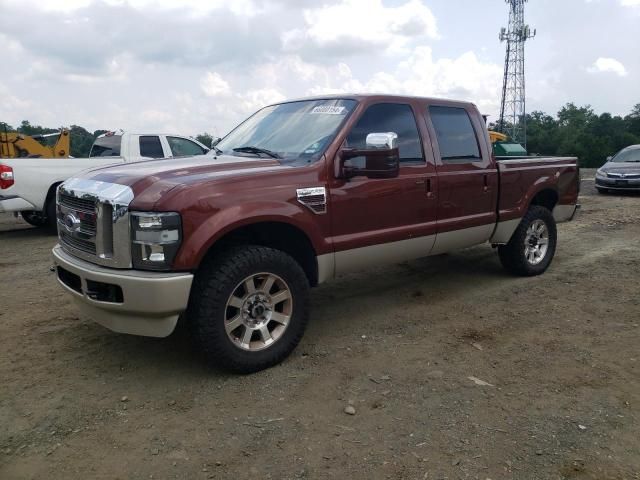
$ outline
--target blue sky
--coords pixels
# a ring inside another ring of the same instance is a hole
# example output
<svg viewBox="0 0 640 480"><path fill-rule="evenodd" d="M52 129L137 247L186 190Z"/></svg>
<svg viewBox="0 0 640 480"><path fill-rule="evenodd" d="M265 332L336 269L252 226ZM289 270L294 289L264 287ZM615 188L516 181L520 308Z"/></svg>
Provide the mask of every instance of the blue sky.
<svg viewBox="0 0 640 480"><path fill-rule="evenodd" d="M498 41L498 30L507 24L508 6L503 0L233 0L126 0L0 0L0 41L3 46L3 73L0 77L0 120L16 125L23 119L49 126L79 124L91 129L100 128L223 134L251 112L269 102L313 94L344 92L381 92L445 97L475 101L485 113L495 116L499 106L505 46ZM539 33L527 46L527 110L540 109L554 114L566 102L592 105L596 111L625 115L640 99L640 56L639 52L640 0L531 0L526 7L527 22ZM25 10L28 14L29 28L25 28Z"/></svg>

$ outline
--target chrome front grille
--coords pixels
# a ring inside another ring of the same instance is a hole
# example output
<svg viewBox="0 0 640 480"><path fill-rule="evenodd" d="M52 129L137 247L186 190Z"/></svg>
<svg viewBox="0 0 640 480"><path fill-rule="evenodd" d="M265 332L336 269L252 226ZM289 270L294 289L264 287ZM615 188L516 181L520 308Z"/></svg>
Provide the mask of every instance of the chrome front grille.
<svg viewBox="0 0 640 480"><path fill-rule="evenodd" d="M63 245L63 247L67 246L73 249L76 249L91 255L96 256L96 246L94 241L76 238L69 234L61 230L59 237Z"/></svg>
<svg viewBox="0 0 640 480"><path fill-rule="evenodd" d="M78 198L71 195L62 191L58 194L58 200L60 205L77 211L81 211L89 213L94 213L96 205L96 199L88 199Z"/></svg>
<svg viewBox="0 0 640 480"><path fill-rule="evenodd" d="M68 253L84 260L104 266L116 268L131 268L130 234L128 206L134 196L130 188L122 185L74 178L67 181L59 187L57 195L57 220L60 243L63 249Z"/></svg>
<svg viewBox="0 0 640 480"><path fill-rule="evenodd" d="M59 229L59 237L63 246L94 256L96 255L97 212L97 198L80 198L72 195L62 190L58 192L57 220Z"/></svg>

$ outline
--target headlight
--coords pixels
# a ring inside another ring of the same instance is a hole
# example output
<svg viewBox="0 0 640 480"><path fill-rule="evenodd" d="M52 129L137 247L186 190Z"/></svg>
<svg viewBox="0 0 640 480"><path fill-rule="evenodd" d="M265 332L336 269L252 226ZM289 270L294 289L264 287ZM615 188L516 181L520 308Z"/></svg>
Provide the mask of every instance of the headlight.
<svg viewBox="0 0 640 480"><path fill-rule="evenodd" d="M181 226L181 216L177 213L131 212L132 252L132 262L134 268L146 270L169 270L180 246L182 237Z"/></svg>
<svg viewBox="0 0 640 480"><path fill-rule="evenodd" d="M606 177L606 173L601 169L598 169L596 172L596 176L601 177Z"/></svg>

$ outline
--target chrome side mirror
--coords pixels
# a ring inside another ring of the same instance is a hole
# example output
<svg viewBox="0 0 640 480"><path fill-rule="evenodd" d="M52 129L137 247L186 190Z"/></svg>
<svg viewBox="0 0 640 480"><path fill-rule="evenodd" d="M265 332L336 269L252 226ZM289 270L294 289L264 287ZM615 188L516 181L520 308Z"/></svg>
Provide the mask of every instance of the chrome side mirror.
<svg viewBox="0 0 640 480"><path fill-rule="evenodd" d="M397 177L399 174L399 164L398 135L393 132L388 132L384 133L371 133L366 136L366 147L363 149L355 149L345 148L340 151L340 176L347 179L358 176L363 176L373 179L380 179ZM358 157L364 157L364 165L359 162L348 162L350 160Z"/></svg>
<svg viewBox="0 0 640 480"><path fill-rule="evenodd" d="M366 149L384 149L388 150L397 148L398 139L398 135L394 132L387 132L383 133L371 133L367 135L366 140Z"/></svg>

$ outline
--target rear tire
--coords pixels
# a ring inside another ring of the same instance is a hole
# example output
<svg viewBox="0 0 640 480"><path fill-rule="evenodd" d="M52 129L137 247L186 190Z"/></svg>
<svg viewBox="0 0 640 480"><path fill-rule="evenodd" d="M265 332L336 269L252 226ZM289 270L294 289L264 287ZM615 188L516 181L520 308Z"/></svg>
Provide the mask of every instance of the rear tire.
<svg viewBox="0 0 640 480"><path fill-rule="evenodd" d="M499 258L504 268L512 274L522 276L533 276L543 274L551 263L556 250L557 238L556 224L552 214L547 208L535 205L530 207L511 238L508 244L498 247Z"/></svg>
<svg viewBox="0 0 640 480"><path fill-rule="evenodd" d="M42 212L32 211L22 211L21 215L24 221L35 227L44 227L47 223L47 219Z"/></svg>
<svg viewBox="0 0 640 480"><path fill-rule="evenodd" d="M57 234L57 229L56 208L55 199L53 199L48 201L44 212L36 211L25 211L21 212L21 216L26 222L35 227L41 228L45 228L50 234Z"/></svg>
<svg viewBox="0 0 640 480"><path fill-rule="evenodd" d="M55 193L53 196L47 203L45 211L46 215L46 224L45 226L49 233L53 234L57 234L57 225L56 204Z"/></svg>
<svg viewBox="0 0 640 480"><path fill-rule="evenodd" d="M251 373L268 368L279 363L293 351L303 336L309 317L309 282L300 265L291 257L282 251L260 246L243 246L232 248L204 262L194 281L187 313L187 320L193 341L197 349L209 363L237 373Z"/></svg>

